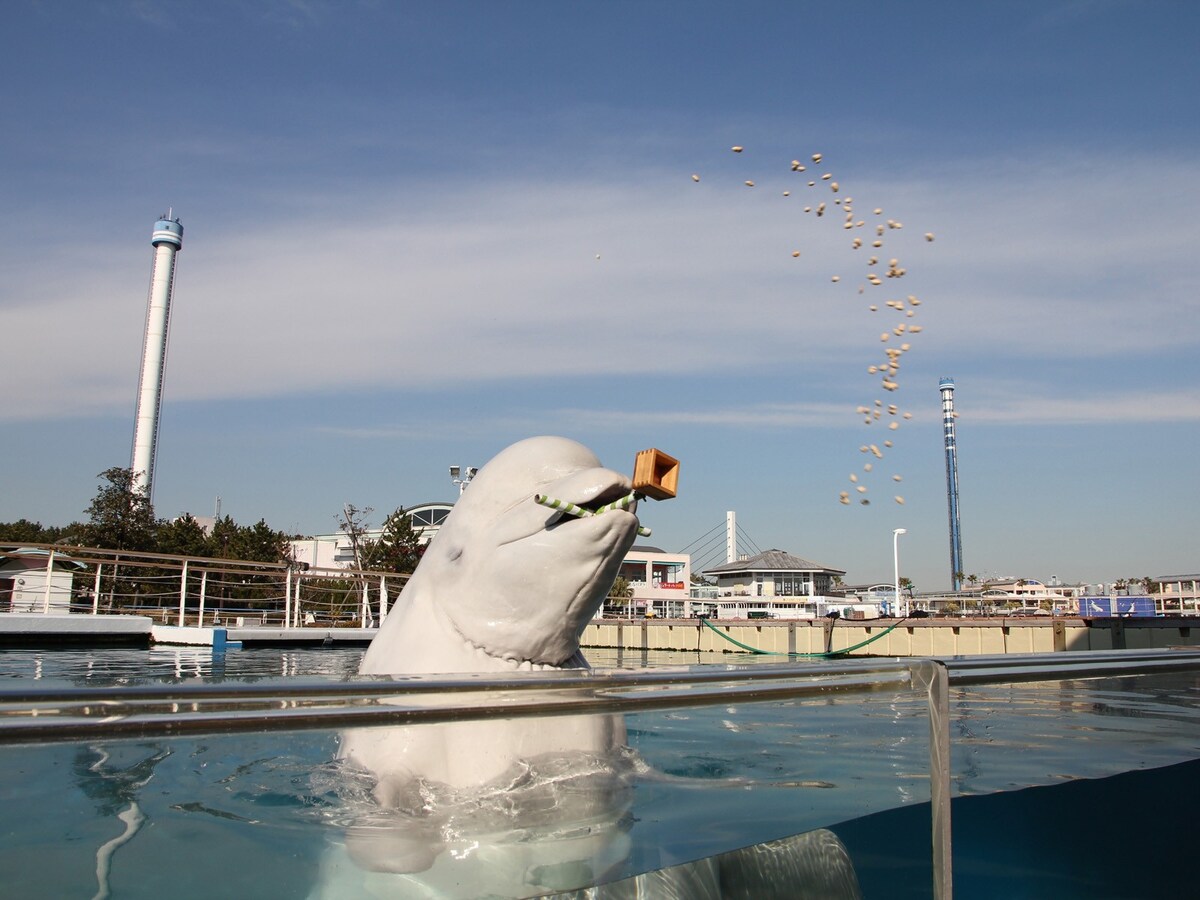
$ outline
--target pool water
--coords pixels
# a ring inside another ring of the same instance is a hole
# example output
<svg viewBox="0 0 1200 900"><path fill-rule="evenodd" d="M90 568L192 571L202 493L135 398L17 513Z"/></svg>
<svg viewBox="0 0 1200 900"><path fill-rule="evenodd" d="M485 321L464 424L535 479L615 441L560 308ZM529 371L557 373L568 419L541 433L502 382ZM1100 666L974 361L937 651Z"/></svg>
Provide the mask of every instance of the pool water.
<svg viewBox="0 0 1200 900"><path fill-rule="evenodd" d="M1200 801L1200 760L1135 771L1107 777L984 795L957 797L953 802L954 896L979 900L1054 900L1058 898L1108 898L1115 900L1195 897L1198 892L1194 867L1194 811ZM920 804L901 807L832 826L852 857L864 896L905 900L929 897L929 807Z"/></svg>
<svg viewBox="0 0 1200 900"><path fill-rule="evenodd" d="M0 883L9 897L307 897L329 869L331 855L369 805L368 786L335 762L339 735L327 731L0 747ZM977 688L953 693L954 878L959 897L1125 897L1194 895L1185 845L1200 783L1200 678L1177 674ZM611 793L612 810L589 810L589 827L609 835L620 848L608 877L633 875L820 828L830 828L846 846L865 897L930 897L927 715L925 701L908 693L880 694L642 713L626 716L630 754ZM237 650L218 656L198 650L6 651L0 654L0 678L96 686L205 678L280 682L281 697L290 677L345 679L355 674L362 650ZM597 668L732 662L723 654L591 654ZM516 790L561 798L550 775L536 773ZM470 809L496 830L504 809Z"/></svg>

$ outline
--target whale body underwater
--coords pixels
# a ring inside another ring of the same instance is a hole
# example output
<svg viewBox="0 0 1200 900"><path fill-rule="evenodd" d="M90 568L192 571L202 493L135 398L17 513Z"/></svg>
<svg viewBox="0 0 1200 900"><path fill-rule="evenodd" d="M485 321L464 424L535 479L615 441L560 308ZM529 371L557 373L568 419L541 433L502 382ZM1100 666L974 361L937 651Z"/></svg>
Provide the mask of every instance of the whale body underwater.
<svg viewBox="0 0 1200 900"><path fill-rule="evenodd" d="M646 767L626 745L625 723L619 714L586 715L349 729L340 736L339 758L352 783L354 813L323 858L312 897L735 897L858 897L858 885L847 853L832 833L823 830L623 879L619 868L630 852L629 830L636 777L646 777ZM539 493L592 509L631 493L629 477L604 467L588 448L567 438L546 436L518 441L483 466L457 502L384 621L361 662L361 674L391 676L531 672L589 668L578 642L607 594L639 527L636 504L590 516L569 516L534 502Z"/></svg>

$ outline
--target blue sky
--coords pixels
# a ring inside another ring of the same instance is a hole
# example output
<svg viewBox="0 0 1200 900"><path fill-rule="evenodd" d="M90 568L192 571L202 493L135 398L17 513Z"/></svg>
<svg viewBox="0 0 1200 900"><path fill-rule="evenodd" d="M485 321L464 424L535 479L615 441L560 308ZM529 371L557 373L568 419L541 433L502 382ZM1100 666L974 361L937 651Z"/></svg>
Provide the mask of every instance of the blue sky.
<svg viewBox="0 0 1200 900"><path fill-rule="evenodd" d="M682 459L680 497L642 509L657 545L676 551L704 537L734 509L751 551L776 547L844 570L850 582L891 579L893 528L902 527L901 570L924 590L948 585L949 562L938 377L956 379L964 567L968 573L1088 582L1197 571L1200 308L1192 270L1199 240L1198 6L1187 2L823 3L527 3L11 2L0 12L5 138L0 144L0 333L6 335L0 413L5 446L0 519L62 524L82 518L106 467L128 465L155 217L171 207L186 227L175 291L154 498L159 515L224 513L292 532L330 532L344 502L377 510L454 497L448 465L479 465L512 440L558 432L588 443L608 466L629 471L635 451L654 445ZM908 342L892 393L868 369ZM870 473L859 447L894 440ZM880 400L885 416L869 427L855 410ZM873 285L894 257L905 276ZM838 200L854 205L849 230ZM913 318L885 306L901 298Z"/></svg>

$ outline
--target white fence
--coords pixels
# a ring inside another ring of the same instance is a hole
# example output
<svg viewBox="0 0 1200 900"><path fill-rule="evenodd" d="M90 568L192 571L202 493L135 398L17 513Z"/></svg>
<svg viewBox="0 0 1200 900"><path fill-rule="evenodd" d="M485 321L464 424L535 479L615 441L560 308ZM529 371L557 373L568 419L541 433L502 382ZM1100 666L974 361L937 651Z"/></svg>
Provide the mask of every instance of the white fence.
<svg viewBox="0 0 1200 900"><path fill-rule="evenodd" d="M380 623L409 576L395 573L334 568L317 568L299 564L272 563L43 545L0 548L0 612L59 614L146 614L167 625L268 625L280 627L370 627Z"/></svg>

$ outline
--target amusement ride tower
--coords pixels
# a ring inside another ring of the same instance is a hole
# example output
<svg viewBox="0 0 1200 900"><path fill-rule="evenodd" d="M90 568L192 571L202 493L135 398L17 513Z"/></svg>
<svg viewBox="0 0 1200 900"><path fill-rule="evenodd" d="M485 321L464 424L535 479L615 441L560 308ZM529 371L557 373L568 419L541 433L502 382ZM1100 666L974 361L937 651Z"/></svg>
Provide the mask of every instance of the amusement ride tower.
<svg viewBox="0 0 1200 900"><path fill-rule="evenodd" d="M963 570L958 499L958 485L955 428L954 395L955 385L952 378L942 377L939 384L942 404L948 507L951 574L951 582L954 592L961 589Z"/></svg>
<svg viewBox="0 0 1200 900"><path fill-rule="evenodd" d="M156 221L152 235L154 253L141 366L131 464L134 487L143 490L148 499L152 497L159 419L168 337L170 306L173 291L175 256L182 246L183 227L178 218L172 218L170 210Z"/></svg>

